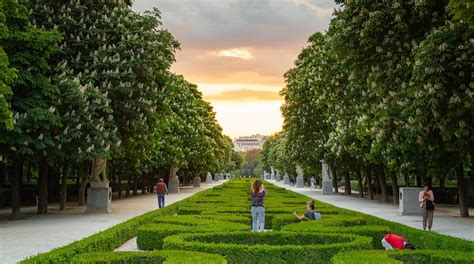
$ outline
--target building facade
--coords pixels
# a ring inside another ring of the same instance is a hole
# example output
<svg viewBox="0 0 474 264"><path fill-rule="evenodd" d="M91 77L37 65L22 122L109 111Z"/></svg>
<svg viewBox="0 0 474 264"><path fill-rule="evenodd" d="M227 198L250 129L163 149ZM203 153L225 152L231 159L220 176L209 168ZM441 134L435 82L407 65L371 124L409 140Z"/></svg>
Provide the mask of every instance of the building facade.
<svg viewBox="0 0 474 264"><path fill-rule="evenodd" d="M254 135L250 136L245 136L234 139L234 150L237 151L247 151L253 149L261 149L262 145L266 141L267 137L259 134Z"/></svg>

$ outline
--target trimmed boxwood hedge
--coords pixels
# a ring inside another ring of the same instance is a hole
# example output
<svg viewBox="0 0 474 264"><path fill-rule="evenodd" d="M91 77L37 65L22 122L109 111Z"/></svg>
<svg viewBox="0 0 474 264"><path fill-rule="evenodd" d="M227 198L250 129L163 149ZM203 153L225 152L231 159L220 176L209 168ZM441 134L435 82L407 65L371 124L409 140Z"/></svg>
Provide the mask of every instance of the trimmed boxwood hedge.
<svg viewBox="0 0 474 264"><path fill-rule="evenodd" d="M163 241L167 236L183 233L200 233L220 231L226 231L230 232L235 231L247 231L250 229L249 225L240 223L219 221L188 217L182 218L179 216L164 218L169 221L163 221L163 223L156 223L145 225L139 228L137 238L137 244L140 249L163 249Z"/></svg>
<svg viewBox="0 0 474 264"><path fill-rule="evenodd" d="M224 257L219 255L200 252L163 250L165 251L132 252L112 252L88 253L79 255L72 258L71 263L108 263L112 264L125 263L129 264L154 263L163 263L184 264L191 263L214 264L223 264L227 263Z"/></svg>
<svg viewBox="0 0 474 264"><path fill-rule="evenodd" d="M332 260L332 263L338 264L355 263L371 263L375 264L384 263L396 264L403 263L423 264L438 263L464 263L469 264L474 263L474 254L471 252L454 251L434 250L405 250L401 251L397 250L364 250L360 251L347 251L338 253Z"/></svg>
<svg viewBox="0 0 474 264"><path fill-rule="evenodd" d="M413 263L447 262L473 263L471 259L462 256L474 254L474 242L468 241L431 232L426 232L371 216L316 201L317 211L322 214L322 220L298 222L292 213L295 209L300 216L306 209L306 203L311 198L265 183L269 195L265 198L266 220L265 226L274 232L254 233L249 232L251 223L249 191L253 179L241 179L230 181L162 209L156 210L134 218L113 227L71 244L28 259L24 263L69 263L74 262L97 263L106 263L163 262L164 258L159 251L143 252L112 252L117 247L137 235L137 242L142 248L153 249L158 248L190 250L213 253L225 256L230 263L327 263L334 255L339 254L333 260L338 261L345 256L342 252L357 252L344 262L365 262L366 257L374 255L376 260ZM381 247L380 241L387 232L402 235L413 242L420 253L413 255L412 251L405 251L399 254L391 252L368 250ZM209 262L200 259L186 260L169 257L165 262L170 263L223 263L222 258ZM448 255L438 249L452 250L460 253ZM178 257L185 252L173 254Z"/></svg>
<svg viewBox="0 0 474 264"><path fill-rule="evenodd" d="M229 263L328 263L331 258L340 251L345 250L352 250L369 249L372 247L371 238L345 234L301 234L285 232L263 232L259 233L239 232L223 233L193 234L185 234L170 236L164 240L164 249L173 249L190 250L224 255Z"/></svg>
<svg viewBox="0 0 474 264"><path fill-rule="evenodd" d="M83 253L92 252L105 252L112 251L133 237L137 236L138 228L143 225L151 222L158 217L163 216L176 214L179 203L175 203L161 209L152 211L130 219L124 222L80 240L72 243L68 245L57 248L45 253L38 254L37 256L30 257L20 262L23 263L68 263L73 256ZM206 190L185 199L181 202L185 203L191 201L203 199L203 196L213 191L211 190Z"/></svg>

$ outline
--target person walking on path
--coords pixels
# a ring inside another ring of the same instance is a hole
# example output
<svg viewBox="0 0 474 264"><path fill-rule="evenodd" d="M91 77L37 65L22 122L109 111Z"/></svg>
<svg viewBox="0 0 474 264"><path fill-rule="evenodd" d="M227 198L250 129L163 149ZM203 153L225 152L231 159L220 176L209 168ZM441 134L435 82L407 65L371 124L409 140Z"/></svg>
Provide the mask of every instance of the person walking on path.
<svg viewBox="0 0 474 264"><path fill-rule="evenodd" d="M385 235L381 242L383 247L387 250L400 249L400 250L407 249L412 249L414 250L415 248L409 241L402 236L398 236L394 234L388 234L386 235Z"/></svg>
<svg viewBox="0 0 474 264"><path fill-rule="evenodd" d="M301 221L304 220L319 220L321 219L321 215L315 211L314 201L308 201L307 204L307 212L304 213L304 215L300 216L297 215L295 210L293 213L297 219Z"/></svg>
<svg viewBox="0 0 474 264"><path fill-rule="evenodd" d="M251 211L252 217L252 232L260 232L264 231L265 212L264 203L264 198L266 194L265 188L260 180L255 180L252 186L250 196L252 203Z"/></svg>
<svg viewBox="0 0 474 264"><path fill-rule="evenodd" d="M169 195L167 186L164 182L162 178L160 178L160 179L156 186L158 200L158 204L159 208L161 208L165 206L165 195Z"/></svg>
<svg viewBox="0 0 474 264"><path fill-rule="evenodd" d="M315 189L316 187L316 180L313 175L310 179L310 183L311 189Z"/></svg>
<svg viewBox="0 0 474 264"><path fill-rule="evenodd" d="M423 190L419 193L419 197L420 207L422 208L423 222L423 231L424 229L425 231L428 226L428 230L431 231L432 226L433 222L433 216L435 207L434 204L434 195L428 184L423 185Z"/></svg>

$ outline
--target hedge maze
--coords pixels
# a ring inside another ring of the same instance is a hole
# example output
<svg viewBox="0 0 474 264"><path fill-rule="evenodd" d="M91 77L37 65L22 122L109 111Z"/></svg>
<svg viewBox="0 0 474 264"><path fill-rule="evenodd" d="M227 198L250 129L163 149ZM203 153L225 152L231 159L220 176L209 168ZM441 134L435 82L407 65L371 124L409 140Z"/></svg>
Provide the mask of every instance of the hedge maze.
<svg viewBox="0 0 474 264"><path fill-rule="evenodd" d="M251 215L248 195L251 183L250 178L230 181L165 208L142 215L84 239L24 261L26 263L209 263L474 263L474 242L414 229L402 225L316 201L316 208L322 215L322 220L297 222L292 213L295 209L299 215L304 213L308 197L266 183L268 194L265 201L267 232L255 233L250 232ZM383 251L380 241L387 232L403 235L418 248L414 251ZM137 244L142 252L113 252L116 247L137 236Z"/></svg>

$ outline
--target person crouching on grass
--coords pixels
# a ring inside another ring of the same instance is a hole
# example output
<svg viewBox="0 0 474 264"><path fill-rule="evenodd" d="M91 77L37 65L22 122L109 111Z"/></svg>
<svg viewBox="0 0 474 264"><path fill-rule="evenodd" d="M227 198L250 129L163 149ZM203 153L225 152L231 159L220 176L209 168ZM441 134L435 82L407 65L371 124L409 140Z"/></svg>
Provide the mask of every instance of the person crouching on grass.
<svg viewBox="0 0 474 264"><path fill-rule="evenodd" d="M297 219L301 221L304 220L319 220L321 219L321 215L315 211L314 201L308 201L307 204L307 212L304 213L304 215L300 216L299 217L296 213L296 209L293 213Z"/></svg>
<svg viewBox="0 0 474 264"><path fill-rule="evenodd" d="M415 247L406 239L402 236L398 236L394 234L388 234L386 235L385 235L381 242L383 247L387 250L399 249L401 250L406 249L410 249L415 250Z"/></svg>

